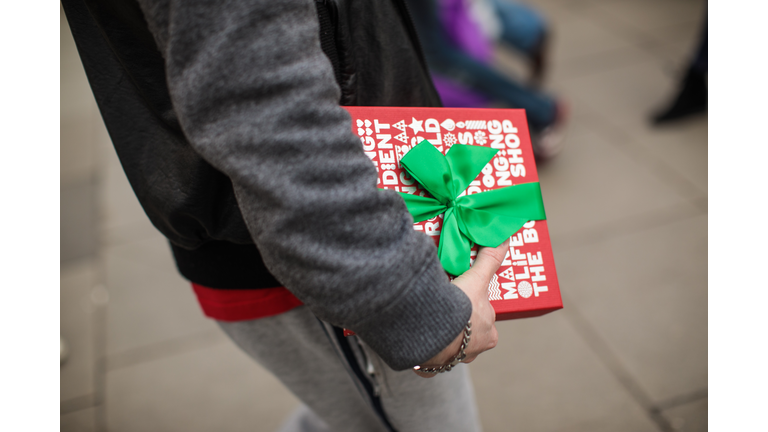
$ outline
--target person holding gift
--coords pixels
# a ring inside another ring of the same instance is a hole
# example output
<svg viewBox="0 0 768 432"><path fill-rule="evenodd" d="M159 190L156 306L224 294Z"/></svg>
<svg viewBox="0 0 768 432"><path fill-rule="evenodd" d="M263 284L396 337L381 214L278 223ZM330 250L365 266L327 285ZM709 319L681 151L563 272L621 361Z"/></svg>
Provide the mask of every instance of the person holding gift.
<svg viewBox="0 0 768 432"><path fill-rule="evenodd" d="M476 431L481 429L466 367L426 380L460 362L469 362L497 344L495 317L485 290L506 252L506 246L482 249L472 268L451 283L437 259L434 242L412 229L413 220L399 194L376 189L376 172L351 130L349 114L339 105L440 106L403 0L354 2L338 0L232 1L224 4L199 0L62 0L92 90L127 177L152 223L168 238L179 272L191 281L202 308L245 351L272 372L305 403L282 429L310 431ZM341 328L354 330L358 337L343 338Z"/></svg>

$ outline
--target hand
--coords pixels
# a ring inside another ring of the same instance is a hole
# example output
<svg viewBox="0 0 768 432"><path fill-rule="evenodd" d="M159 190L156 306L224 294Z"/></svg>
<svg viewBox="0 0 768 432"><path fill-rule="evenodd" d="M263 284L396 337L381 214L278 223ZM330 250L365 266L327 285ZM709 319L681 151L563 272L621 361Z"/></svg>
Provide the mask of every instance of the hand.
<svg viewBox="0 0 768 432"><path fill-rule="evenodd" d="M453 284L462 289L472 302L472 313L470 318L472 325L472 333L469 345L465 348L466 358L461 362L470 363L480 354L495 347L498 341L498 335L495 325L495 312L488 299L488 288L492 277L498 270L508 250L509 239L496 248L481 247L472 267L462 275L453 280ZM442 351L420 366L427 367L438 367L449 363L452 358L458 354L464 334L462 330L455 340ZM436 375L414 371L418 375L425 378L430 378Z"/></svg>

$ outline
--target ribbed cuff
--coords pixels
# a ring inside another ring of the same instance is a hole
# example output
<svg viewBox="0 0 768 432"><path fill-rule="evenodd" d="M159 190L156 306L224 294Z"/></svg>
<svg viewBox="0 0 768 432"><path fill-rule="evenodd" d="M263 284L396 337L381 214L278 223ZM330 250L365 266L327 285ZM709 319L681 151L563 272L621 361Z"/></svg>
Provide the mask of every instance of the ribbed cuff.
<svg viewBox="0 0 768 432"><path fill-rule="evenodd" d="M459 288L450 283L441 266L435 261L436 265L432 265L423 272L412 288L371 319L352 328L393 370L405 370L432 358L452 342L462 331L472 313L471 301Z"/></svg>

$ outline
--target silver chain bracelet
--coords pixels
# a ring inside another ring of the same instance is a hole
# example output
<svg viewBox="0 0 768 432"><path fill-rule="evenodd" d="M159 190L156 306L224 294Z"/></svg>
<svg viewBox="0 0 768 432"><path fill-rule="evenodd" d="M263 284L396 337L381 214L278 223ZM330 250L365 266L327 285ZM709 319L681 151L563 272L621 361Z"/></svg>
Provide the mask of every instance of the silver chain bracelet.
<svg viewBox="0 0 768 432"><path fill-rule="evenodd" d="M415 371L431 374L436 374L450 371L457 365L466 358L465 350L469 343L471 338L471 321L468 321L464 329L464 334L461 346L458 354L452 358L449 364L443 365L439 367L423 367L418 365L414 367Z"/></svg>

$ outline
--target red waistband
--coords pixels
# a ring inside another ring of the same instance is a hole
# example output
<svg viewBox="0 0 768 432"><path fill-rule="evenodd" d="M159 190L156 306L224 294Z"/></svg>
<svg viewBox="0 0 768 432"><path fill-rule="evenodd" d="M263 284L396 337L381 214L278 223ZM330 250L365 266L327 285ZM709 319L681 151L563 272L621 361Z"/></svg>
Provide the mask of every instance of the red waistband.
<svg viewBox="0 0 768 432"><path fill-rule="evenodd" d="M281 287L258 289L214 289L192 283L193 288L204 314L213 319L224 321L241 321L262 318L283 313L303 304L303 303L285 288Z"/></svg>

